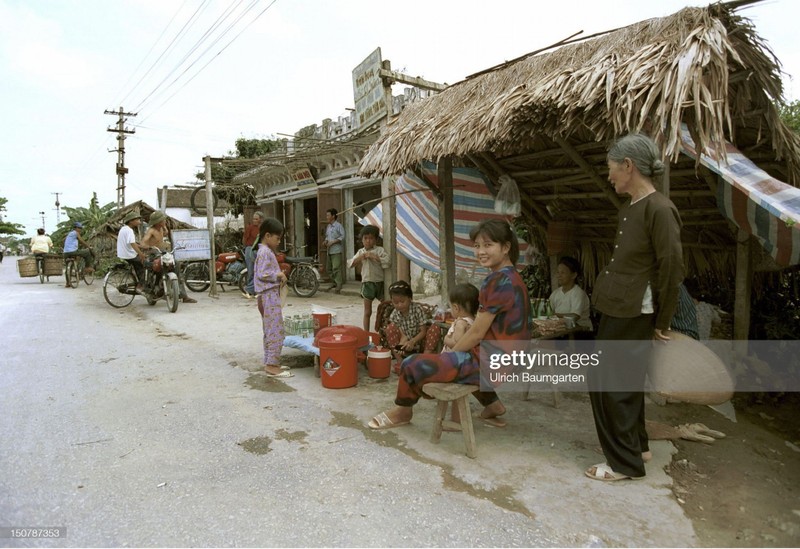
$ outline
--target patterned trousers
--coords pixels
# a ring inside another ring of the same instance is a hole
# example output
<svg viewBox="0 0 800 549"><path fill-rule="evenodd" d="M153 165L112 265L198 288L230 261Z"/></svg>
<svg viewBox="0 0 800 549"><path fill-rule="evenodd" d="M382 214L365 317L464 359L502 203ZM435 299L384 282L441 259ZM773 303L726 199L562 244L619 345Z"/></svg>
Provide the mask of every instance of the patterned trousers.
<svg viewBox="0 0 800 549"><path fill-rule="evenodd" d="M284 339L284 329L279 289L277 287L258 294L258 310L262 317L263 333L264 365L271 365L276 366L280 364L280 357Z"/></svg>

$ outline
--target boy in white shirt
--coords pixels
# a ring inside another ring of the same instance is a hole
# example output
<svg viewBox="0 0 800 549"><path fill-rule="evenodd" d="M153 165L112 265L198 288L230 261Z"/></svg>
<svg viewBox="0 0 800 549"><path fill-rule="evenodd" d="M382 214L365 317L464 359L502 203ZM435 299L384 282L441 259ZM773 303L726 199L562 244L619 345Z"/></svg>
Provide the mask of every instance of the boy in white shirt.
<svg viewBox="0 0 800 549"><path fill-rule="evenodd" d="M390 259L384 248L376 245L379 234L378 228L368 224L361 231L360 235L363 246L348 263L348 267L352 268L361 264L361 275L362 279L361 294L364 301L363 325L365 331L370 332L369 326L372 313L372 303L375 299L382 300L384 296L384 270L390 266Z"/></svg>

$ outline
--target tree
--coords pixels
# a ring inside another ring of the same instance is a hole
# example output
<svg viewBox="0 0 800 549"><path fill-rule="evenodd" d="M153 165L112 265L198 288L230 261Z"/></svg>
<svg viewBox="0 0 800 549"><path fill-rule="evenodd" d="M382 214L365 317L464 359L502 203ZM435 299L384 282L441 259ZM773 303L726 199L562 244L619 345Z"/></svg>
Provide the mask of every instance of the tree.
<svg viewBox="0 0 800 549"><path fill-rule="evenodd" d="M235 159L254 159L262 157L277 150L285 149L285 140L269 139L254 139L238 138L235 143L236 151L228 151L227 155L233 160L213 163L211 169L212 179L216 185L215 190L218 197L228 202L230 211L234 216L242 213L245 206L255 205L255 190L251 185L233 184L233 177L252 168L257 164L251 163L236 163ZM198 172L195 177L200 181L205 181L205 172Z"/></svg>
<svg viewBox="0 0 800 549"><path fill-rule="evenodd" d="M0 234L17 235L24 235L25 233L23 225L15 223L11 223L3 221L2 218L3 213L7 211L6 209L7 199L3 197L0 197Z"/></svg>
<svg viewBox="0 0 800 549"><path fill-rule="evenodd" d="M67 220L60 223L57 230L52 233L51 237L54 242L58 244L62 243L67 234L71 231L75 222L81 222L84 227L83 231L84 235L90 235L99 227L108 221L114 213L116 206L116 202L111 202L101 207L98 201L96 192L94 192L88 208L84 207L63 207L68 216Z"/></svg>
<svg viewBox="0 0 800 549"><path fill-rule="evenodd" d="M794 131L800 135L800 100L797 100L780 106L780 114L783 121Z"/></svg>

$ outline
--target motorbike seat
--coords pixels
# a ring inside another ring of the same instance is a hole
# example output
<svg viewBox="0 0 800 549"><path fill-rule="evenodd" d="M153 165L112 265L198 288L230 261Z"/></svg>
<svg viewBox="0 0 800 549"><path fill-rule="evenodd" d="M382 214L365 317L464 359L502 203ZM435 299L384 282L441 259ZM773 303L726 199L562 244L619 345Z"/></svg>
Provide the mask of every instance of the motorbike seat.
<svg viewBox="0 0 800 549"><path fill-rule="evenodd" d="M314 263L314 257L290 257L285 257L285 262L290 264L305 263Z"/></svg>

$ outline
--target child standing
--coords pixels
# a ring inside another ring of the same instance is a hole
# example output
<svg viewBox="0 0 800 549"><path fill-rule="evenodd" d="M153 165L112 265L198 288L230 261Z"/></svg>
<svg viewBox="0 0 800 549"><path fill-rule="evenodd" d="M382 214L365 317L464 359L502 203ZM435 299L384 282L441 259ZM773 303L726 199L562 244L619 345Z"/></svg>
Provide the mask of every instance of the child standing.
<svg viewBox="0 0 800 549"><path fill-rule="evenodd" d="M361 275L362 279L361 294L364 301L363 326L365 331L369 332L370 323L372 312L372 303L375 299L382 300L384 293L384 270L390 266L390 259L384 248L376 245L379 234L379 229L372 225L367 225L361 231L360 235L363 246L348 263L348 267L352 268L361 264Z"/></svg>
<svg viewBox="0 0 800 549"><path fill-rule="evenodd" d="M260 224L254 271L254 287L258 300L258 308L262 317L264 358L265 371L268 377L278 377L282 378L293 377L291 373L280 366L280 358L284 337L284 332L280 294L280 287L287 282L286 275L282 272L275 256L275 252L278 248L284 229L282 224L274 218L267 218Z"/></svg>
<svg viewBox="0 0 800 549"><path fill-rule="evenodd" d="M452 352L453 348L461 337L469 330L473 323L479 306L479 292L477 288L471 284L465 283L459 283L449 292L449 298L451 311L454 321L444 338L444 344L442 352Z"/></svg>

